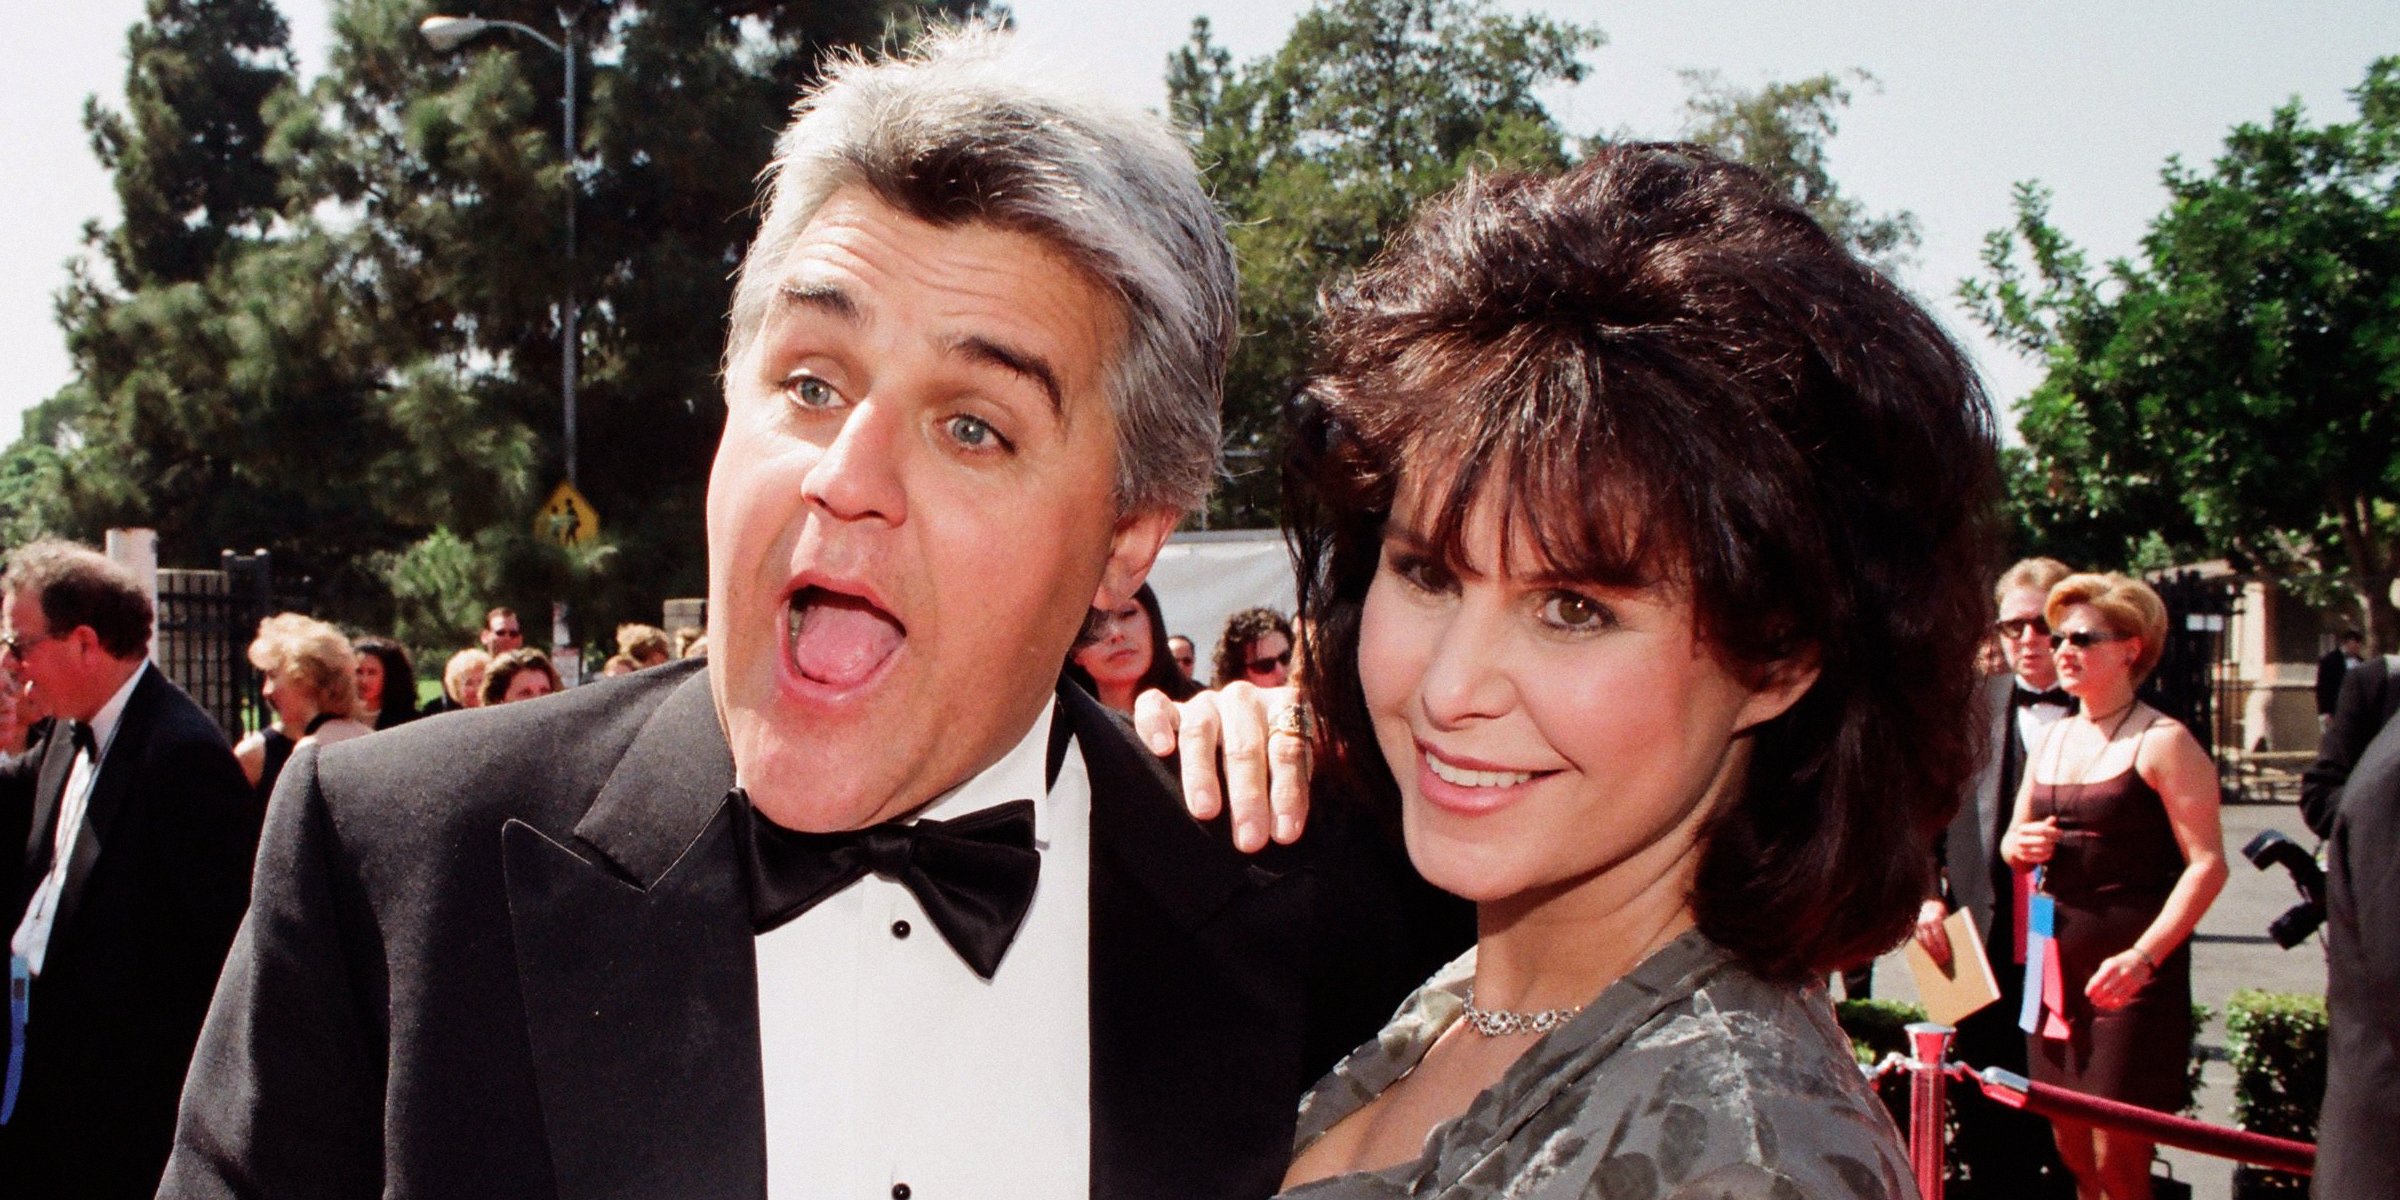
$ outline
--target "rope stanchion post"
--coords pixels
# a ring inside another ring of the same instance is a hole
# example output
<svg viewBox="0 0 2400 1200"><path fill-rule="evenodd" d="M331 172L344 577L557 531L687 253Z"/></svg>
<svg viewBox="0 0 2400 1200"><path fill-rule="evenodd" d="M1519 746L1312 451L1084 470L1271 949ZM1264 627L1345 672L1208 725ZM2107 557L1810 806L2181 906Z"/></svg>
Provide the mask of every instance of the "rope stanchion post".
<svg viewBox="0 0 2400 1200"><path fill-rule="evenodd" d="M1917 1189L1923 1200L1942 1200L1946 1157L1945 1120L1947 1071L1945 1065L1955 1030L1950 1026L1932 1023L1913 1023L1905 1026L1911 1047L1911 1116L1909 1134L1909 1152Z"/></svg>

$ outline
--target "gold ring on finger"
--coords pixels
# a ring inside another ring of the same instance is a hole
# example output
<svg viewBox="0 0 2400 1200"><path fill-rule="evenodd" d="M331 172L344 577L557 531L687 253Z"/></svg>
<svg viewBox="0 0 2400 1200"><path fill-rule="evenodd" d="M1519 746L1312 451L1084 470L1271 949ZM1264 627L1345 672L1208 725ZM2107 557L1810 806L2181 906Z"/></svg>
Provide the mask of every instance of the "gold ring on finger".
<svg viewBox="0 0 2400 1200"><path fill-rule="evenodd" d="M1313 742L1315 734L1315 721L1313 712L1307 704L1297 702L1276 711L1270 719L1268 727L1270 734L1287 734L1298 738L1304 742Z"/></svg>

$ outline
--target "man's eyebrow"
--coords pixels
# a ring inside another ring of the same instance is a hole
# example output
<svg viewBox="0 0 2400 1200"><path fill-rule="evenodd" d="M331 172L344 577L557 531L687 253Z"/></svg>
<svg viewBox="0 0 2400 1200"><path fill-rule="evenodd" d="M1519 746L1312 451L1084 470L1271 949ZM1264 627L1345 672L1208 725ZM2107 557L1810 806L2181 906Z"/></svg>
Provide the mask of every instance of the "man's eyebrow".
<svg viewBox="0 0 2400 1200"><path fill-rule="evenodd" d="M778 285L776 292L779 307L806 307L853 324L862 320L861 311L853 299L839 287L824 283L786 284Z"/></svg>
<svg viewBox="0 0 2400 1200"><path fill-rule="evenodd" d="M1054 415L1063 419L1065 414L1063 394L1057 375L1049 363L1038 355L978 336L966 336L952 342L952 351L978 361L989 363L1016 374L1038 385L1048 398Z"/></svg>

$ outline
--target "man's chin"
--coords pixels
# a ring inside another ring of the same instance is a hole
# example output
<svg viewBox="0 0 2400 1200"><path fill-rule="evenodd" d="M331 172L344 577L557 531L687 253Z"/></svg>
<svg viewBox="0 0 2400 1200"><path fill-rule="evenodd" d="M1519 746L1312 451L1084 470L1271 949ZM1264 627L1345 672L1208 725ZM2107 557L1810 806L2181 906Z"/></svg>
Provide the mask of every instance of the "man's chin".
<svg viewBox="0 0 2400 1200"><path fill-rule="evenodd" d="M828 793L802 786L778 786L772 778L754 781L745 776L744 789L755 811L778 826L799 832L826 833L862 829L905 814L906 808L891 811L891 797L853 793Z"/></svg>

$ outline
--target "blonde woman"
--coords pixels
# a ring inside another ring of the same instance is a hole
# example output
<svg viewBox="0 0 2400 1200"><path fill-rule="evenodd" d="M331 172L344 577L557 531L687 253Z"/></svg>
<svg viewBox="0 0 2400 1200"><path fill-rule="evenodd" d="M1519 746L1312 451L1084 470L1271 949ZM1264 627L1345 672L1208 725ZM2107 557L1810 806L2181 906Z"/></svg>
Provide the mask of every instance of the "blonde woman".
<svg viewBox="0 0 2400 1200"><path fill-rule="evenodd" d="M2001 855L2018 871L2041 868L2039 904L2052 911L2057 978L2039 1030L2029 1036L2030 1073L2036 1080L2168 1112L2182 1107L2191 1038L2189 936L2226 882L2215 767L2186 728L2136 699L2135 689L2159 663L2167 625L2166 607L2148 584L2118 574L2078 574L2054 584L2044 604L2060 685L2080 701L2080 712L2055 724L2031 756ZM2139 1137L2054 1117L2056 1141L2082 1197L2148 1198L2152 1143Z"/></svg>
<svg viewBox="0 0 2400 1200"><path fill-rule="evenodd" d="M270 725L243 738L234 752L260 800L269 797L282 768L300 744L337 742L372 732L372 727L357 719L359 706L355 656L349 642L335 626L289 611L265 618L247 652L249 660L265 677L261 692L274 715Z"/></svg>

